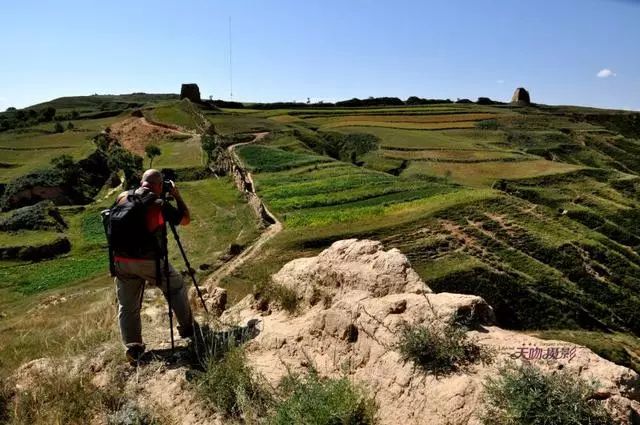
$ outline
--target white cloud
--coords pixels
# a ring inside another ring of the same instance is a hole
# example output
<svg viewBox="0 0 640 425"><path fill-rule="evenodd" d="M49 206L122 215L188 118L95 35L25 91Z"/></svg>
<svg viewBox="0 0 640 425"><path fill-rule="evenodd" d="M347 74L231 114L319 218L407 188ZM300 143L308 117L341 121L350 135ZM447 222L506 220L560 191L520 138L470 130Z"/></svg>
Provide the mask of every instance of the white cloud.
<svg viewBox="0 0 640 425"><path fill-rule="evenodd" d="M617 75L613 71L607 68L601 70L597 73L597 77L600 78L605 78L614 77Z"/></svg>

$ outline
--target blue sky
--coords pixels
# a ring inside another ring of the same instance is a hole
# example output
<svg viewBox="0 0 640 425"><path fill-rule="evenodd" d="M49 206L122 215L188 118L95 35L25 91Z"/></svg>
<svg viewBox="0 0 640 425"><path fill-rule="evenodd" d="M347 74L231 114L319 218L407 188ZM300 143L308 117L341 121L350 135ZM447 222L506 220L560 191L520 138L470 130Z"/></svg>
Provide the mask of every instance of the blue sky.
<svg viewBox="0 0 640 425"><path fill-rule="evenodd" d="M354 97L382 96L450 98L487 96L506 101L518 85L529 89L535 102L551 104L572 104L640 110L640 1L600 0L516 1L512 0L388 1L343 0L315 1L184 0L180 1L0 0L0 111L10 106L22 107L61 96L99 93L178 92L181 82L197 82L204 97L230 99L228 18L232 19L233 99L244 101L338 100Z"/></svg>

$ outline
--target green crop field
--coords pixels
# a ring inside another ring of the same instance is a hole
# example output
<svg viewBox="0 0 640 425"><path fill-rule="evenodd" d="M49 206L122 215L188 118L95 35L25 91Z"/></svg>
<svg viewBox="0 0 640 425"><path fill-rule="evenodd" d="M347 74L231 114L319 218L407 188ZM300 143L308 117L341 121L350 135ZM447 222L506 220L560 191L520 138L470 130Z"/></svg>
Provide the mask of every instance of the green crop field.
<svg viewBox="0 0 640 425"><path fill-rule="evenodd" d="M152 121L173 126L187 130L195 130L201 126L201 119L197 116L198 112L197 107L187 100L175 101L159 105L146 113L147 117Z"/></svg>
<svg viewBox="0 0 640 425"><path fill-rule="evenodd" d="M204 163L204 159L200 141L195 138L182 139L163 142L157 145L161 150L161 155L154 159L153 166L160 168L182 168L202 166ZM144 162L148 165L148 159Z"/></svg>
<svg viewBox="0 0 640 425"><path fill-rule="evenodd" d="M0 162L5 165L0 166L0 183L5 182L34 170L48 165L52 158L65 154L70 155L76 159L84 158L96 148L91 139L114 120L89 120L73 130L68 130L62 133L56 133L52 131L53 124L43 128L34 127L29 129L0 132Z"/></svg>

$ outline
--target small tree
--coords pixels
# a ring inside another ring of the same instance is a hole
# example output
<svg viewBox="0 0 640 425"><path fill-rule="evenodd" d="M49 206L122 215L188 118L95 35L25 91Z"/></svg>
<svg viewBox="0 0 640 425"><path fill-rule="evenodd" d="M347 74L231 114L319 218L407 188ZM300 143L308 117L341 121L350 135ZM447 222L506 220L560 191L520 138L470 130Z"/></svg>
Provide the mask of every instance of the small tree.
<svg viewBox="0 0 640 425"><path fill-rule="evenodd" d="M56 122L54 126L54 132L57 133L61 133L65 131L63 126L60 122Z"/></svg>
<svg viewBox="0 0 640 425"><path fill-rule="evenodd" d="M161 155L161 151L159 147L155 145L147 145L145 149L146 156L150 159L150 163L149 167L152 168L153 159L158 156Z"/></svg>
<svg viewBox="0 0 640 425"><path fill-rule="evenodd" d="M72 130L76 127L74 125L70 120L67 125L67 130Z"/></svg>
<svg viewBox="0 0 640 425"><path fill-rule="evenodd" d="M203 150L207 158L207 164L213 160L213 154L219 144L218 140L216 136L212 134L204 134L201 139L202 150Z"/></svg>

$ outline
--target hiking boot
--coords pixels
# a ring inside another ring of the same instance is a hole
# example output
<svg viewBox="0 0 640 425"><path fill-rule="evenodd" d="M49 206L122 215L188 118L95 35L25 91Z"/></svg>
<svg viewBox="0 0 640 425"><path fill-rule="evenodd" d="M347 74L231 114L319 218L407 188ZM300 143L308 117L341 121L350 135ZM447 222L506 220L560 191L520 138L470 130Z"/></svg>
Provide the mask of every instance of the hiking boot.
<svg viewBox="0 0 640 425"><path fill-rule="evenodd" d="M130 365L135 366L139 364L141 359L145 352L145 348L144 344L133 344L128 346L125 354L127 360Z"/></svg>
<svg viewBox="0 0 640 425"><path fill-rule="evenodd" d="M188 326L183 327L179 325L178 328L178 332L181 337L182 338L189 339L193 339L195 335L199 330L200 328L199 324L195 321L191 324L191 326L186 327Z"/></svg>

